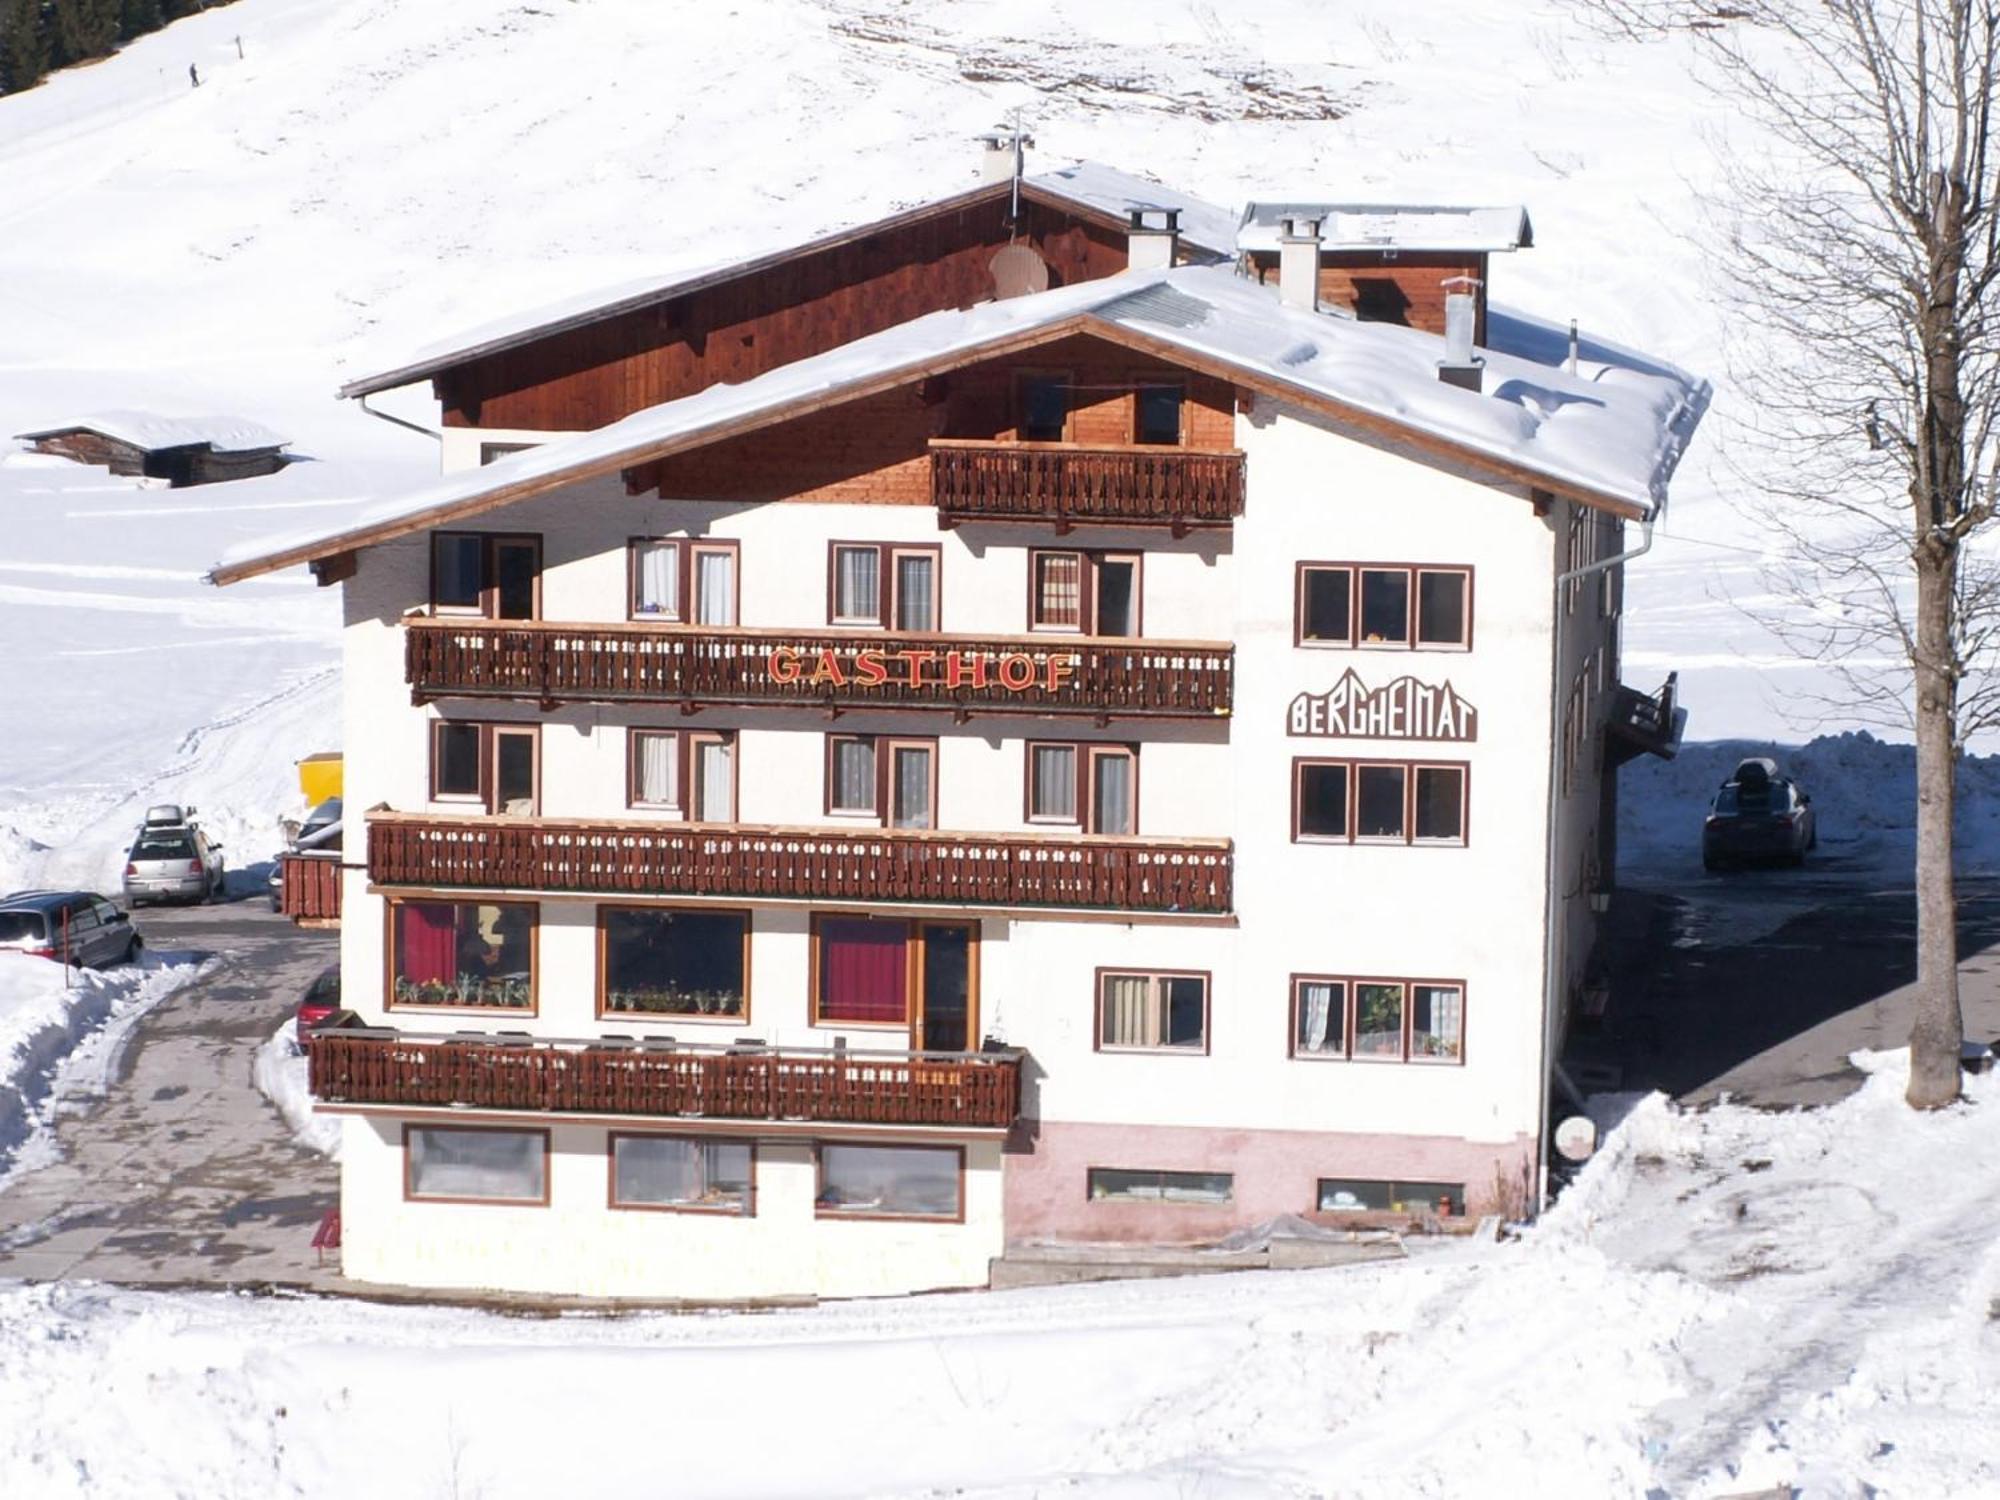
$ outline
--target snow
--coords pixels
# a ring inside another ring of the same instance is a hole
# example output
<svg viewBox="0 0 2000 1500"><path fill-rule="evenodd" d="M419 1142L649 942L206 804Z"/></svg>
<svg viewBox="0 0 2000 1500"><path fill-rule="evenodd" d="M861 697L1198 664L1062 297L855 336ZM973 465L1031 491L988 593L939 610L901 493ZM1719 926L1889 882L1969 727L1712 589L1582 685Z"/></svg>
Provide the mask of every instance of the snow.
<svg viewBox="0 0 2000 1500"><path fill-rule="evenodd" d="M295 1138L307 1148L337 1160L340 1154L342 1123L339 1117L313 1114L308 1081L308 1061L297 1037L296 1018L288 1018L258 1051L252 1068L255 1084L278 1111Z"/></svg>
<svg viewBox="0 0 2000 1500"><path fill-rule="evenodd" d="M1153 339L1216 357L1306 395L1324 397L1495 458L1647 508L1664 501L1666 483L1709 402L1707 383L1656 364L1581 363L1577 374L1495 349L1486 356L1489 390L1476 394L1447 385L1436 377L1444 341L1428 333L1287 308L1274 292L1221 266L1142 271L965 309L937 312L778 368L739 384L723 384L637 413L588 434L557 440L416 488L407 494L223 553L216 572L225 580L367 542L375 534L419 519L435 524L477 513L479 502L533 480L552 484L600 475L685 447L750 418L773 417L807 398L893 381L951 358L970 359L984 346L1085 316L1143 331Z"/></svg>
<svg viewBox="0 0 2000 1500"><path fill-rule="evenodd" d="M87 431L149 450L206 444L225 451L283 447L288 440L269 428L236 416L171 416L139 411L106 411L44 424L15 436L26 441L77 431Z"/></svg>
<svg viewBox="0 0 2000 1500"><path fill-rule="evenodd" d="M1520 1242L1426 1245L1402 1263L842 1304L778 1312L523 1319L466 1309L55 1286L0 1288L0 1492L42 1496L183 1493L527 1496L574 1489L736 1496L1384 1496L1672 1494L1698 1500L1792 1483L1806 1496L1991 1494L2000 1486L1988 1406L2000 1368L1995 1179L1976 1165L2000 1154L2000 1077L1969 1078L1966 1103L1926 1116L1903 1107L1900 1054L1859 1054L1867 1085L1840 1106L1780 1115L1729 1106L1683 1113L1656 1096L1636 1102L1558 1208ZM745 1413L781 1413L782 1442L758 1441Z"/></svg>
<svg viewBox="0 0 2000 1500"><path fill-rule="evenodd" d="M1029 171L1025 176L1035 187L1127 222L1133 208L1178 208L1178 226L1183 242L1230 259L1236 247L1237 218L1231 210L1181 190L1168 183L1141 177L1102 163L1083 161L1050 171Z"/></svg>
<svg viewBox="0 0 2000 1500"><path fill-rule="evenodd" d="M1528 212L1520 206L1490 207L1408 204L1346 204L1304 199L1258 200L1247 205L1236 245L1243 251L1277 252L1285 218L1307 217L1320 219L1319 244L1326 250L1377 250L1387 247L1416 250L1490 252L1513 251L1533 242Z"/></svg>

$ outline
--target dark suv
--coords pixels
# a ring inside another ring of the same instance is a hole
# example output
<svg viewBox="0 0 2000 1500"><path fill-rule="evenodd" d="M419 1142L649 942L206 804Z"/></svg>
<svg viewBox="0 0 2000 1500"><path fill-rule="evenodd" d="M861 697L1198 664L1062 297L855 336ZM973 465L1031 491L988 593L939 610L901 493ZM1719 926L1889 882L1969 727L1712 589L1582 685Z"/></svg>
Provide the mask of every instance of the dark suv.
<svg viewBox="0 0 2000 1500"><path fill-rule="evenodd" d="M83 891L25 891L0 899L0 952L19 952L81 966L103 967L133 961L143 944L127 913L105 898Z"/></svg>
<svg viewBox="0 0 2000 1500"><path fill-rule="evenodd" d="M1809 797L1779 771L1774 761L1762 757L1743 760L1715 794L1702 827L1703 868L1713 871L1729 865L1753 862L1803 863L1806 853L1817 846L1816 816Z"/></svg>

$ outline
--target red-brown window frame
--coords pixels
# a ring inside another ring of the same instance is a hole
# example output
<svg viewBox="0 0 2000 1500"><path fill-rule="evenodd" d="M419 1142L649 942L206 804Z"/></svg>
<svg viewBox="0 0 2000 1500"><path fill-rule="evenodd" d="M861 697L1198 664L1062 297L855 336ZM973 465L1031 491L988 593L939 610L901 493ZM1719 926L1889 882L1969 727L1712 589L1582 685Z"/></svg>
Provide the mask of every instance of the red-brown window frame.
<svg viewBox="0 0 2000 1500"><path fill-rule="evenodd" d="M693 625L697 628L733 628L741 622L742 577L741 542L735 539L664 535L629 536L627 543L627 619L634 622ZM722 625L705 625L693 619L697 555L706 552L727 554L733 559L730 619ZM642 547L671 545L676 549L678 612L671 614L639 610L639 552Z"/></svg>
<svg viewBox="0 0 2000 1500"><path fill-rule="evenodd" d="M1338 650L1468 652L1473 648L1474 630L1475 570L1471 565L1432 563L1307 560L1296 563L1294 597L1294 645L1301 648ZM1366 572L1408 573L1409 601L1405 623L1406 639L1402 641L1365 642L1360 635L1362 600L1361 575ZM1419 639L1421 624L1421 579L1425 574L1447 574L1464 578L1464 628L1460 642L1427 642ZM1346 640L1321 640L1306 637L1306 583L1309 572L1341 571L1349 574L1348 633Z"/></svg>
<svg viewBox="0 0 2000 1500"><path fill-rule="evenodd" d="M426 1121L404 1121L402 1131L403 1171L403 1200L409 1203L474 1205L497 1208L546 1208L551 1202L553 1163L549 1127L471 1125ZM410 1134L417 1130L529 1135L540 1136L542 1144L542 1195L538 1198L451 1197L419 1194L414 1191L410 1149Z"/></svg>
<svg viewBox="0 0 2000 1500"><path fill-rule="evenodd" d="M827 563L826 623L833 627L856 629L879 629L890 633L931 634L942 628L942 546L934 543L834 539L828 542ZM844 550L874 550L877 554L878 597L876 614L872 617L838 615L838 556ZM925 556L932 561L932 617L929 624L904 631L894 623L900 598L894 564L899 555Z"/></svg>
<svg viewBox="0 0 2000 1500"><path fill-rule="evenodd" d="M939 1142L865 1138L833 1141L816 1140L812 1143L815 1175L814 1198L815 1219L930 1223L964 1223L966 1219L966 1150L962 1144ZM847 1210L823 1207L819 1201L825 1187L824 1152L828 1146L847 1146L953 1152L957 1158L956 1214L940 1215Z"/></svg>
<svg viewBox="0 0 2000 1500"><path fill-rule="evenodd" d="M1130 635L1107 639L1140 639L1144 632L1144 601L1145 553L1138 549L1096 549L1053 547L1028 548L1026 621L1028 633L1098 638L1099 573L1108 561L1130 561L1133 567L1133 629ZM1075 627L1040 623L1038 619L1039 603L1038 570L1041 559L1054 556L1077 557L1079 570L1079 624Z"/></svg>
<svg viewBox="0 0 2000 1500"><path fill-rule="evenodd" d="M1470 793L1471 771L1469 762L1428 759L1399 760L1380 757L1343 758L1310 756L1293 758L1291 793L1291 843L1300 844L1464 848L1470 844ZM1399 837L1358 835L1358 771L1365 767L1393 767L1403 771L1403 834ZM1339 836L1301 833L1303 772L1308 766L1346 768L1347 799L1346 833ZM1460 776L1460 831L1457 838L1416 837L1416 784L1419 771L1449 771Z"/></svg>
<svg viewBox="0 0 2000 1500"><path fill-rule="evenodd" d="M690 1135L671 1131L611 1130L606 1134L606 1206L609 1211L693 1214L716 1217L751 1219L757 1216L759 1153L755 1138L714 1135ZM617 1195L617 1141L632 1138L689 1141L698 1145L717 1144L739 1145L748 1149L750 1156L747 1201L742 1208L671 1203L639 1203L620 1200Z"/></svg>
<svg viewBox="0 0 2000 1500"><path fill-rule="evenodd" d="M452 1015L488 1015L498 1017L537 1018L539 1011L540 958L539 953L541 902L532 900L504 899L469 899L465 896L416 892L390 896L383 901L384 942L383 947L383 1009L389 1011ZM439 904L485 906L519 906L529 909L529 1004L525 1007L475 1006L398 1001L394 995L397 959L395 921L397 910L405 904Z"/></svg>
<svg viewBox="0 0 2000 1500"><path fill-rule="evenodd" d="M715 907L665 901L612 900L598 903L593 920L595 957L594 980L595 1018L620 1022L743 1026L750 1023L753 1000L752 960L755 925L754 909L744 907ZM693 1012L654 1012L613 1009L608 1004L608 937L604 917L610 911L659 911L663 910L740 917L743 923L741 962L743 1005L740 1012L728 1015Z"/></svg>
<svg viewBox="0 0 2000 1500"><path fill-rule="evenodd" d="M1094 759L1104 755L1126 756L1131 762L1129 832L1108 837L1138 837L1140 830L1141 787L1140 743L1036 739L1024 741L1023 822L1035 827L1072 827L1088 832L1096 818L1094 794ZM1068 749L1073 755L1076 768L1074 782L1075 816L1065 818L1035 814L1035 753L1037 749Z"/></svg>
<svg viewBox="0 0 2000 1500"><path fill-rule="evenodd" d="M1110 965L1094 969L1092 988L1092 1049L1094 1053L1117 1056L1164 1056L1207 1057L1213 1052L1213 971ZM1104 982L1111 977L1136 977L1156 981L1164 979L1199 979L1202 984L1202 1046L1198 1049L1165 1045L1150 1047L1104 1043Z"/></svg>
<svg viewBox="0 0 2000 1500"><path fill-rule="evenodd" d="M535 558L532 609L528 619L539 621L543 616L544 537L538 533L486 532L443 529L429 533L428 556L429 582L428 603L432 617L472 619L499 619L496 549L504 545L524 545L533 547ZM482 545L482 584L478 608L439 604L437 554L439 541L466 537L478 539Z"/></svg>
<svg viewBox="0 0 2000 1500"><path fill-rule="evenodd" d="M681 821L699 821L691 816L696 798L694 749L702 742L724 743L730 747L730 803L733 822L741 821L740 790L741 773L740 734L735 730L706 730L676 729L644 725L628 726L626 737L626 806L632 810L671 815ZM638 743L641 735L669 735L676 739L676 804L641 801L638 797Z"/></svg>
<svg viewBox="0 0 2000 1500"><path fill-rule="evenodd" d="M1464 1066L1468 1049L1469 989L1464 980L1434 977L1413 977L1377 974L1294 973L1289 976L1287 1055L1294 1060L1310 1062L1351 1062L1442 1067ZM1403 992L1400 1056L1393 1057L1355 1053L1354 1046L1359 986L1370 985L1401 985ZM1414 1054L1414 990L1419 987L1456 990L1459 998L1460 1012L1459 1052L1456 1058L1426 1058ZM1336 984L1343 987L1342 1047L1339 1052L1300 1051L1298 1044L1300 989L1304 983Z"/></svg>
<svg viewBox="0 0 2000 1500"><path fill-rule="evenodd" d="M436 718L432 720L429 741L428 800L458 806L480 805L488 815L502 815L496 806L498 753L496 741L500 733L522 734L530 738L533 748L533 809L525 816L539 816L542 803L542 764L540 723ZM444 731L450 729L471 729L479 732L477 790L476 794L442 793L439 788L440 745Z"/></svg>
<svg viewBox="0 0 2000 1500"><path fill-rule="evenodd" d="M940 826L938 804L939 782L939 741L937 737L846 732L827 732L823 757L823 815L845 821L866 819L881 827L906 826L934 829ZM894 756L898 749L921 749L929 755L929 805L931 822L924 825L892 825ZM843 742L869 744L874 751L873 806L867 809L840 808L835 806L835 747Z"/></svg>

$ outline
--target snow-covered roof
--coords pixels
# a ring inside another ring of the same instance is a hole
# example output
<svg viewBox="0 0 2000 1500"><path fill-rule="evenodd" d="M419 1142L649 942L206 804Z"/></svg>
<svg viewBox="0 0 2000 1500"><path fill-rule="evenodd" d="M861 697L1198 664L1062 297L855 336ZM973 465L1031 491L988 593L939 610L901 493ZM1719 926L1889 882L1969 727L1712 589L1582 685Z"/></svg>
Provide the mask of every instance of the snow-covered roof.
<svg viewBox="0 0 2000 1500"><path fill-rule="evenodd" d="M246 419L227 416L192 416L172 417L137 411L121 410L94 413L17 434L17 440L30 441L81 431L89 432L150 451L207 444L219 450L232 451L283 447L288 439L268 428Z"/></svg>
<svg viewBox="0 0 2000 1500"><path fill-rule="evenodd" d="M211 574L220 584L378 541L767 426L808 402L853 399L982 358L1078 332L1117 339L1374 430L1425 435L1495 476L1523 480L1629 514L1650 514L1665 498L1667 482L1708 401L1708 384L1662 364L1583 362L1576 374L1529 354L1487 350L1483 392L1466 391L1437 379L1443 339L1418 330L1285 307L1274 291L1221 266L1134 272L962 310L940 311L733 385L725 384L641 411L591 433L551 442L357 510L338 521L232 550Z"/></svg>
<svg viewBox="0 0 2000 1500"><path fill-rule="evenodd" d="M338 394L349 399L420 381L458 363L496 353L560 331L614 318L671 297L680 296L904 222L970 204L1008 191L1008 183L987 184L862 223L851 224L767 254L726 262L682 267L654 276L589 290L555 302L521 310L421 346L404 364L345 383ZM1220 259L1232 258L1237 225L1232 211L1100 163L1082 162L1023 178L1023 188L1031 198L1052 199L1125 225L1136 208L1176 208L1183 242Z"/></svg>
<svg viewBox="0 0 2000 1500"><path fill-rule="evenodd" d="M1320 221L1320 248L1333 251L1410 250L1491 252L1533 247L1532 228L1526 209L1520 206L1381 205L1302 200L1252 201L1245 208L1234 243L1243 252L1275 252L1279 246L1283 221L1288 218L1315 218Z"/></svg>

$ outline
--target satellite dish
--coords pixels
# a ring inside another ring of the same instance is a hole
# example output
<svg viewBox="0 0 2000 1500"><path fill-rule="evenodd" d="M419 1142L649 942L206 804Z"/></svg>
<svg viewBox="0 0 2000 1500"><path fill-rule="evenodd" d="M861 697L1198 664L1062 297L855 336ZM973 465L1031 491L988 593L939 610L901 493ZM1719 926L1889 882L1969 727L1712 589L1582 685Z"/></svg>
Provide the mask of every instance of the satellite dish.
<svg viewBox="0 0 2000 1500"><path fill-rule="evenodd" d="M990 271L994 282L996 299L1003 300L1046 291L1050 284L1050 270L1043 258L1028 244L1016 242L1003 247L991 258Z"/></svg>
<svg viewBox="0 0 2000 1500"><path fill-rule="evenodd" d="M1598 1143L1595 1123L1586 1116L1572 1116L1562 1121L1555 1131L1555 1145L1558 1152L1567 1160L1574 1162L1584 1162L1594 1154Z"/></svg>

